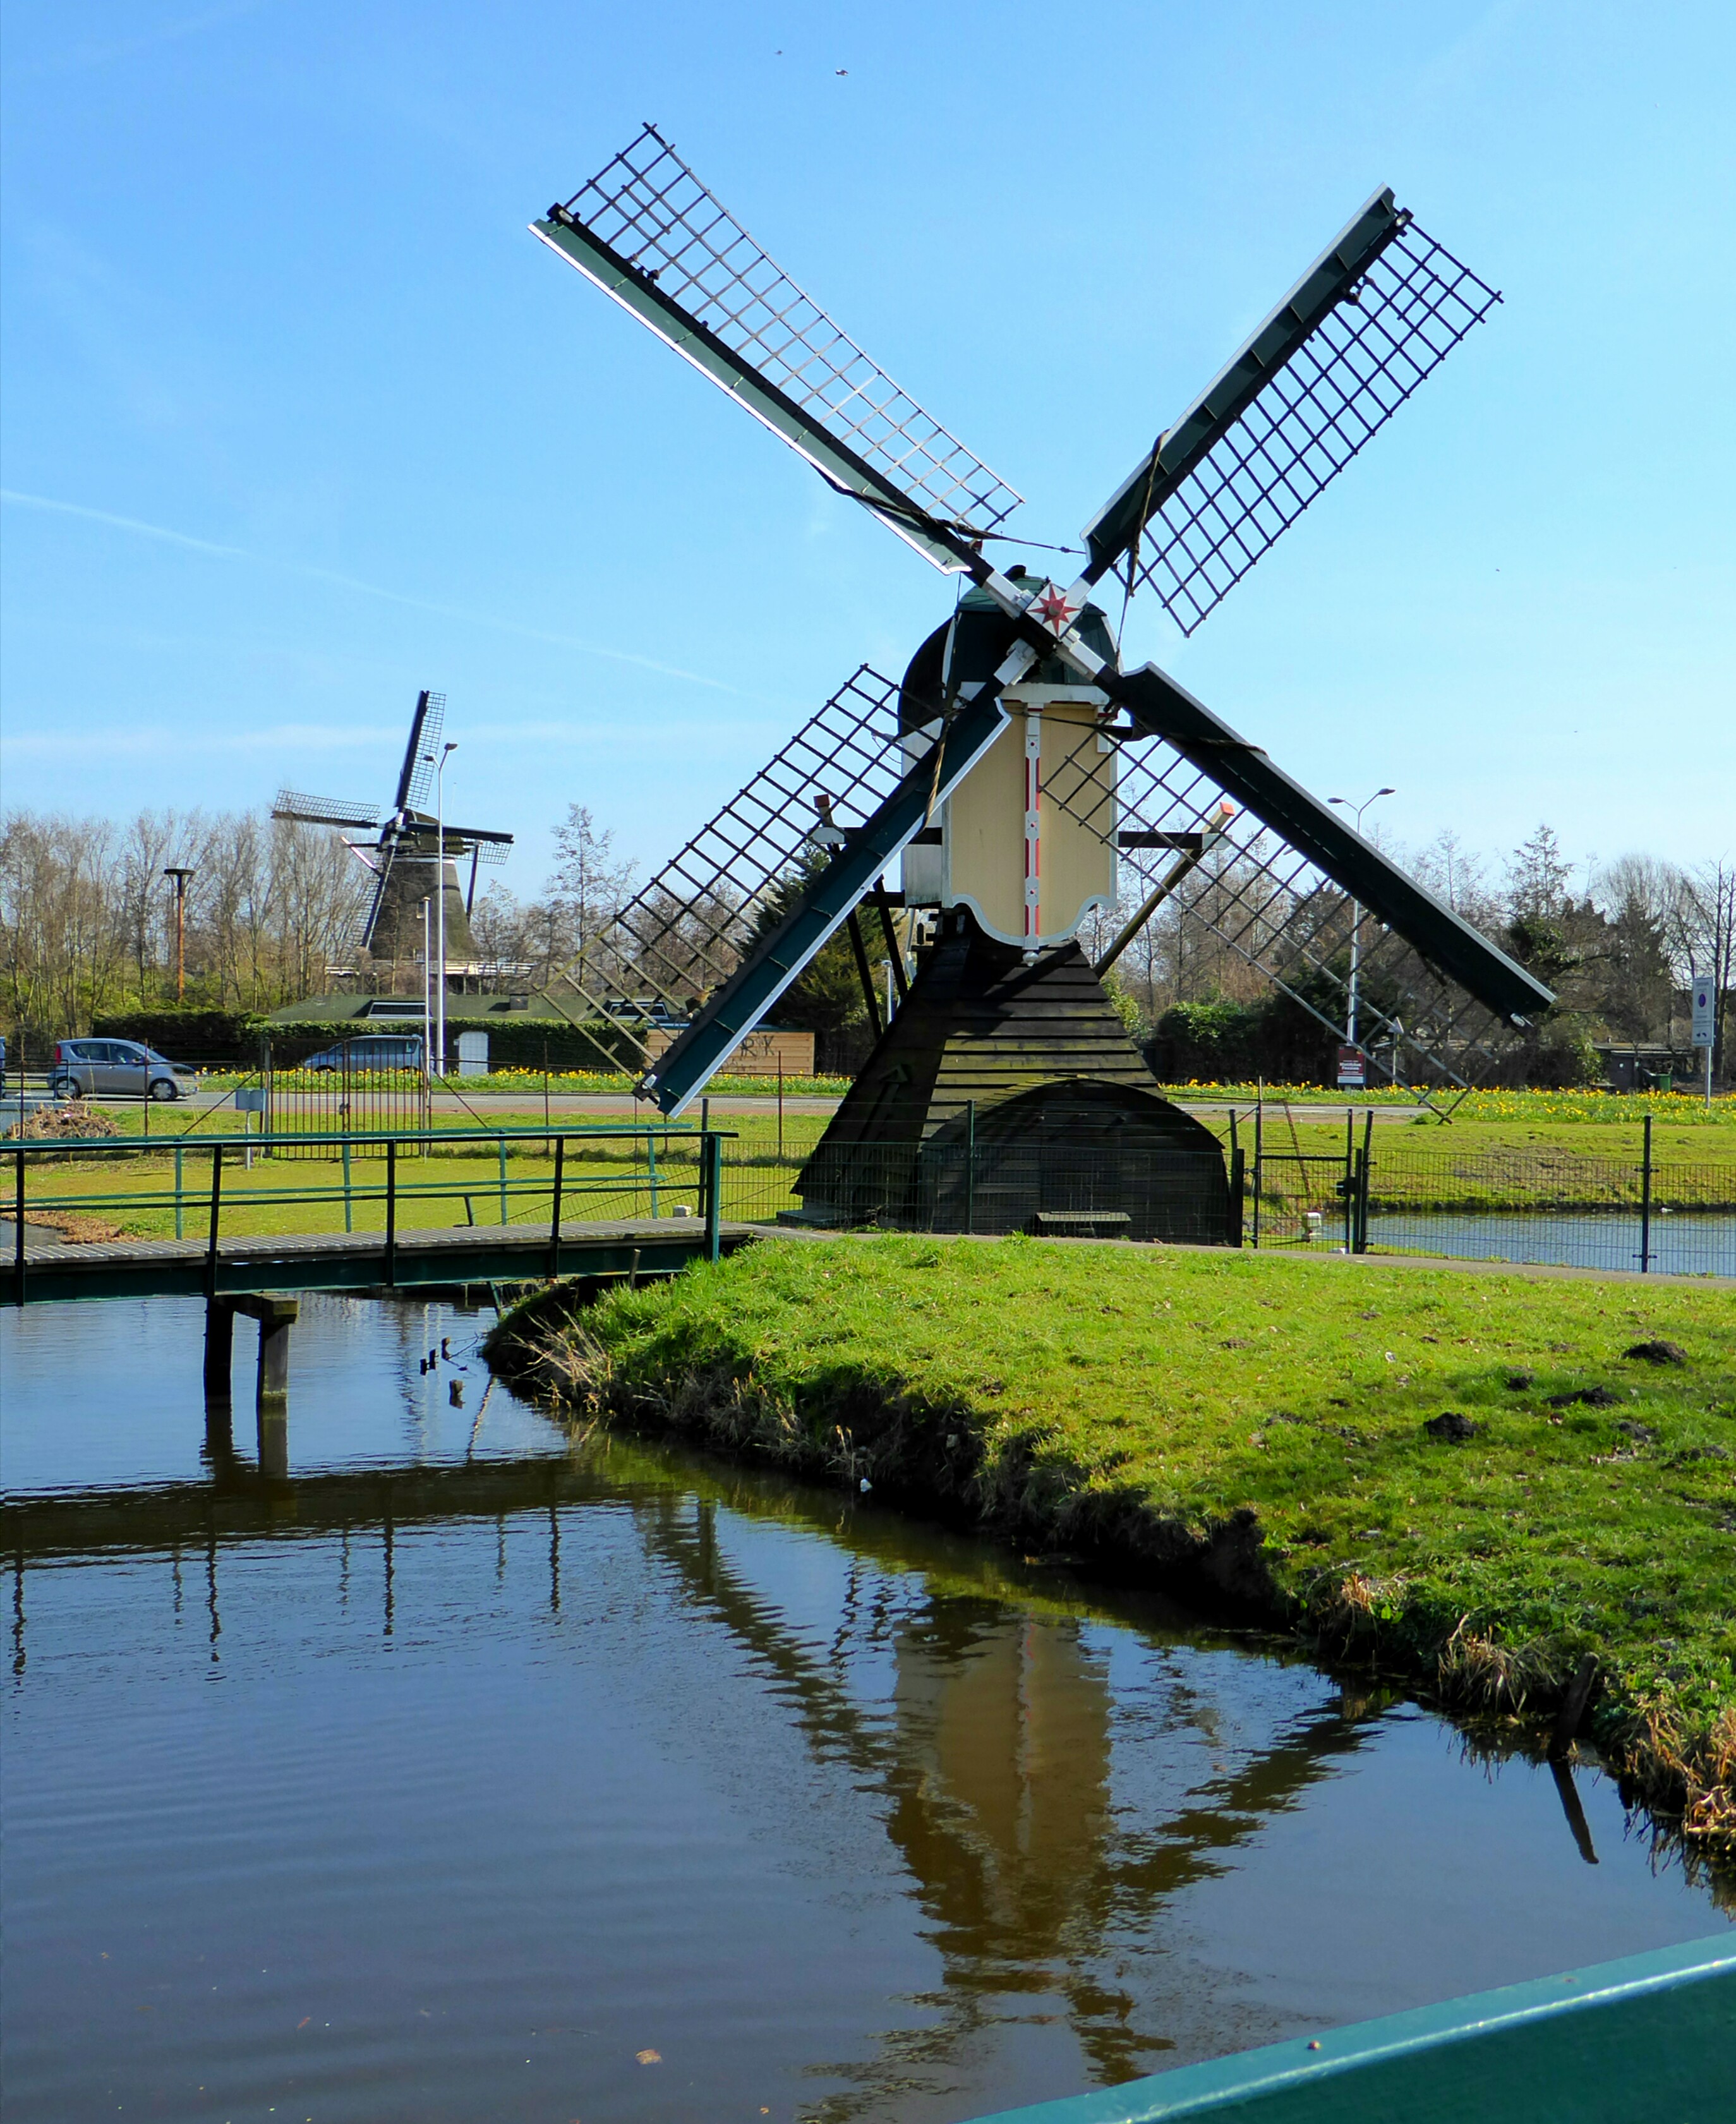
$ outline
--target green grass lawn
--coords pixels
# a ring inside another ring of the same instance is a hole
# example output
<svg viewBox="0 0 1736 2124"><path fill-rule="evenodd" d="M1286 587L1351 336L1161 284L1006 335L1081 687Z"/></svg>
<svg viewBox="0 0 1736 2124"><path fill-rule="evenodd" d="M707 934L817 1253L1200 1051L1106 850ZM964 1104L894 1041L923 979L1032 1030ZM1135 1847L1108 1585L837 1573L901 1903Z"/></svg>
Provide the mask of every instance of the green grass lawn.
<svg viewBox="0 0 1736 2124"><path fill-rule="evenodd" d="M1546 1711L1584 1652L1602 1666L1598 1739L1655 1803L1683 1811L1692 1834L1736 1835L1736 1296L1728 1292L1159 1250L885 1238L763 1244L657 1290L614 1295L560 1331L533 1370L543 1392L626 1419L669 1421L761 1458L964 1511L1032 1543L1180 1564L1228 1584L1325 1654L1378 1668L1460 1706L1516 1717ZM1657 1337L1680 1345L1686 1363L1652 1365L1622 1353ZM1449 1411L1476 1426L1463 1443L1437 1442L1423 1426ZM1600 1389L1607 1407L1560 1398Z"/></svg>

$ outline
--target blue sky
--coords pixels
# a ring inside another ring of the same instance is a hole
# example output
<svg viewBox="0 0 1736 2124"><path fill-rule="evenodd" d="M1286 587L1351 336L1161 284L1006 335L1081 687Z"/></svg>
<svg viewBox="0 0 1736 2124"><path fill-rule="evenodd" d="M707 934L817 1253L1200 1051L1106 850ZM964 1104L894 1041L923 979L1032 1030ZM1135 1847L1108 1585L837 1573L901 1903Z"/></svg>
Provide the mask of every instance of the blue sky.
<svg viewBox="0 0 1736 2124"><path fill-rule="evenodd" d="M864 658L894 670L950 604L950 587L537 243L524 228L653 119L767 248L903 385L1030 497L1012 529L1065 540L1377 184L1505 294L1505 302L1188 643L1136 602L1128 650L1156 658L1322 795L1396 785L1386 827L1412 845L1447 829L1498 856L1547 817L1579 864L1640 846L1689 862L1736 850L1730 347L1736 342L1736 12L1722 6L861 6L210 5L160 0L68 8L13 3L5 12L2 735L6 802L125 815L143 804L256 805L279 785L383 798L418 686L447 691L450 811L523 837L505 879L534 891L555 820L582 801L642 860L668 853Z"/></svg>

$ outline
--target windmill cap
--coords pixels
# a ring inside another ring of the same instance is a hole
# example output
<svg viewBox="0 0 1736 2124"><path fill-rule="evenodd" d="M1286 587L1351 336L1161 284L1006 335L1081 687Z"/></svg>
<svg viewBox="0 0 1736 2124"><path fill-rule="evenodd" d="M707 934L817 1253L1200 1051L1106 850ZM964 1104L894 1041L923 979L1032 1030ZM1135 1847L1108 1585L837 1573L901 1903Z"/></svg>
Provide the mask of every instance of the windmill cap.
<svg viewBox="0 0 1736 2124"><path fill-rule="evenodd" d="M917 651L904 674L900 696L900 727L908 731L931 721L936 714L946 679L957 685L971 685L988 680L1006 656L1008 642L1007 623L999 605L987 591L974 587L961 598L955 618L936 628ZM1102 609L1087 602L1074 625L1082 643L1114 668L1116 661L1115 647ZM1026 683L1048 686L1088 684L1058 656L1042 660L1028 675ZM947 637L955 628L950 669L947 661ZM1006 572L1016 580L1025 572L1016 567Z"/></svg>

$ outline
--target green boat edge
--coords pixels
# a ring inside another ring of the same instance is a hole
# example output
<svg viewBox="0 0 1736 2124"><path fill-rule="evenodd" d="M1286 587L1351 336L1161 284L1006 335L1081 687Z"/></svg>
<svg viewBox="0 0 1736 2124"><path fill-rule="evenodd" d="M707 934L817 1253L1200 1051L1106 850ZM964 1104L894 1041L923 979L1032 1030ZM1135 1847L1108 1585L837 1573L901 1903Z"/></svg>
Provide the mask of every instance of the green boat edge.
<svg viewBox="0 0 1736 2124"><path fill-rule="evenodd" d="M1578 2123L1729 2124L1736 2116L1736 1931L1210 2060L1123 2084L978 2118L974 2124L1148 2124L1196 2116L1256 2117L1263 2124L1416 2124L1437 2117L1493 2123L1572 2117Z"/></svg>

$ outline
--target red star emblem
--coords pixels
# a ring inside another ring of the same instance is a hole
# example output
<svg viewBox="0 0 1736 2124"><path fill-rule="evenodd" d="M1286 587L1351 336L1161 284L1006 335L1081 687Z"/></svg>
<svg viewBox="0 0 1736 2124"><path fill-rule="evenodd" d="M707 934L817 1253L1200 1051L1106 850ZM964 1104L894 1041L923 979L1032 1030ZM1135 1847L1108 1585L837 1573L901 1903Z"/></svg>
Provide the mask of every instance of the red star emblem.
<svg viewBox="0 0 1736 2124"><path fill-rule="evenodd" d="M1071 623L1074 612L1065 593L1052 584L1046 584L1044 590L1033 599L1030 609L1047 628L1058 636L1064 632Z"/></svg>

